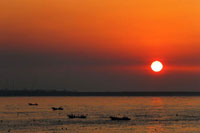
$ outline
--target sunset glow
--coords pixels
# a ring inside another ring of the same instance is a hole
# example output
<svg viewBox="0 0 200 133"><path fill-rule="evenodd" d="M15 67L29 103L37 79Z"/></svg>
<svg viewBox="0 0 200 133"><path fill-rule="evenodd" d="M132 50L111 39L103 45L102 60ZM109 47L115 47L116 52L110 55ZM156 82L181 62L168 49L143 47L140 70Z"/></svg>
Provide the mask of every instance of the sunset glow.
<svg viewBox="0 0 200 133"><path fill-rule="evenodd" d="M159 61L154 61L151 65L151 69L155 72L160 72L163 68L163 66L161 62Z"/></svg>
<svg viewBox="0 0 200 133"><path fill-rule="evenodd" d="M170 84L179 88L189 89L194 88L200 88L200 84L196 85L199 81L200 69L200 36L200 0L128 0L126 1L118 0L38 0L0 0L0 57L2 64L0 68L2 83L0 87L9 89L8 80L15 80L15 85L19 88L32 88L33 84L40 88L67 88L88 91L92 90L98 86L97 91L109 90L118 91L125 87L123 90L132 90L139 88L142 90L150 90L152 89L165 90L166 84ZM163 62L163 66L155 66L151 69L150 63L157 60Z"/></svg>
<svg viewBox="0 0 200 133"><path fill-rule="evenodd" d="M0 99L0 132L97 132L120 132L124 133L129 132L172 132L176 133L185 132L195 132L200 131L200 115L199 111L200 107L200 0L0 0ZM28 116L27 112L32 112Z"/></svg>

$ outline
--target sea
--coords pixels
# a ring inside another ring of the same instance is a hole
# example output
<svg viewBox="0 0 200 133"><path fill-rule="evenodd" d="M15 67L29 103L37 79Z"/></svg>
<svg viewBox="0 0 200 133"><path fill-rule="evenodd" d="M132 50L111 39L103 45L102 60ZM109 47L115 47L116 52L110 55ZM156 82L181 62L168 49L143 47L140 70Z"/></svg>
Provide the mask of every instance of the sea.
<svg viewBox="0 0 200 133"><path fill-rule="evenodd" d="M196 96L158 96L154 97L150 96L143 97L145 96L115 97L91 97L93 96L85 97L66 97L0 97L0 133L6 133L10 132L17 133L63 133L67 132L72 133L122 133L161 133L200 133L200 97ZM74 118L76 119L70 119L66 116L70 114L79 115L86 115L87 119ZM128 117L132 120L126 121L121 120L115 121L111 120L109 116L120 117ZM62 107L64 110L52 110L52 107ZM39 106L30 106L29 103L37 103Z"/></svg>

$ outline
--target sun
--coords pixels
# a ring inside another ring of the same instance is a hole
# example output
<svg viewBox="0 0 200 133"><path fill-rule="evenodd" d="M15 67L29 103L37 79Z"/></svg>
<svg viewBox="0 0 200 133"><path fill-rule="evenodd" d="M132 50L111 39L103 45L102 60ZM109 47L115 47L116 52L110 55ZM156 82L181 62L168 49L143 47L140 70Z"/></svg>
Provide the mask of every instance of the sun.
<svg viewBox="0 0 200 133"><path fill-rule="evenodd" d="M163 68L163 64L159 61L154 61L153 63L152 61L151 68L154 72L160 72Z"/></svg>

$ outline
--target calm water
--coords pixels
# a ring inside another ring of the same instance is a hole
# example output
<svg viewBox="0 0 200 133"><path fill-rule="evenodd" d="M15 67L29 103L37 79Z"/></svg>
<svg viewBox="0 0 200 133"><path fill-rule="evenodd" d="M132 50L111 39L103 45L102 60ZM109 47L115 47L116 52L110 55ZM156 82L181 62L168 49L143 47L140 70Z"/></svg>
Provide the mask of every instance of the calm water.
<svg viewBox="0 0 200 133"><path fill-rule="evenodd" d="M200 97L2 97L0 100L0 132L8 132L9 129L12 132L57 132L105 132L149 132L153 133L160 132L200 132ZM88 114L88 119L68 119L66 115L71 113L78 114ZM110 115L121 116L127 116L131 118L131 121L112 121L108 118ZM61 106L65 109L62 111L52 111L50 107L57 107ZM28 106L28 103L38 103L40 106Z"/></svg>

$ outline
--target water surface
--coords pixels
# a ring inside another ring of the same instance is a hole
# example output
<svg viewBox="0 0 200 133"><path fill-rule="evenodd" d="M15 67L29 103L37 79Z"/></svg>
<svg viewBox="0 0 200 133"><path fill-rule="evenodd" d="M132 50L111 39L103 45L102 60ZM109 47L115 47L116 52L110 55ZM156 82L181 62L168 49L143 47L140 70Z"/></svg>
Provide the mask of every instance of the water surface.
<svg viewBox="0 0 200 133"><path fill-rule="evenodd" d="M0 97L0 132L8 132L8 131L21 133L26 132L62 132L60 133L67 132L152 132L176 132L180 133L185 132L200 132L200 97ZM71 113L78 114L88 114L88 119L68 119L66 115ZM126 116L132 119L129 121L112 121L108 118L111 116ZM52 111L51 107L58 107L61 106L65 109L62 111ZM38 103L38 106L29 106L28 103Z"/></svg>

